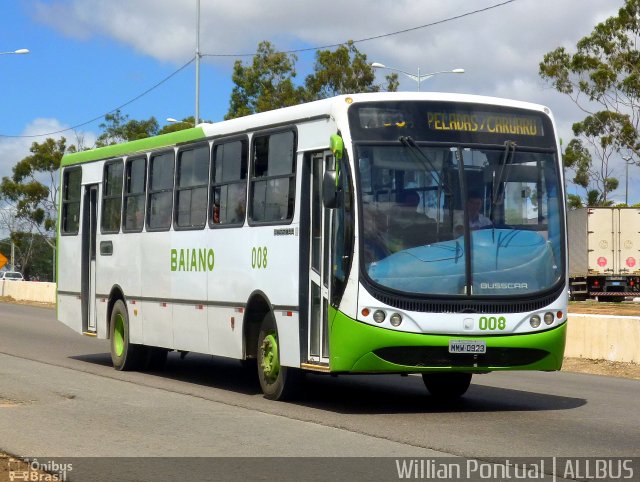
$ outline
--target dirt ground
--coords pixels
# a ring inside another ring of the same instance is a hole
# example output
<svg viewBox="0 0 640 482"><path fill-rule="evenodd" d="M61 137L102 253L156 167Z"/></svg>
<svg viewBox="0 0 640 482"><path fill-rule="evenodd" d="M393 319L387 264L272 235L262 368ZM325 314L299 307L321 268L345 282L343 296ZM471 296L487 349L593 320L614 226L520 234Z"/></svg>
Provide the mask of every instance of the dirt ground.
<svg viewBox="0 0 640 482"><path fill-rule="evenodd" d="M626 301L618 303L600 302L593 300L589 300L585 301L577 301L569 303L569 313L592 314L616 315L623 316L640 316L640 303L636 302Z"/></svg>

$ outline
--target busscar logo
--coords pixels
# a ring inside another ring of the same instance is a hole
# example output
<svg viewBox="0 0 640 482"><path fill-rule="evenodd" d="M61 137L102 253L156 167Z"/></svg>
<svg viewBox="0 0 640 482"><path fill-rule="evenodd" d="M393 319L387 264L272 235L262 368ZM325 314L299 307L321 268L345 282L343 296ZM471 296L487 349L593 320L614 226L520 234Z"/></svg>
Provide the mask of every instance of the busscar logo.
<svg viewBox="0 0 640 482"><path fill-rule="evenodd" d="M528 283L519 283L515 282L511 283L502 283L498 282L490 283L483 282L479 285L481 285L481 289L528 289Z"/></svg>

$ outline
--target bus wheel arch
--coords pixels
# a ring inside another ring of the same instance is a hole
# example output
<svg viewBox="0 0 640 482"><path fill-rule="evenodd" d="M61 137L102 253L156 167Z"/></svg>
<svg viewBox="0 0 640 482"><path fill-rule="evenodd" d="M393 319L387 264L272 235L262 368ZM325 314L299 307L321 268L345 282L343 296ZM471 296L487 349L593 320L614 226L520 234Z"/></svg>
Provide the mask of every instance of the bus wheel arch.
<svg viewBox="0 0 640 482"><path fill-rule="evenodd" d="M243 321L243 350L245 359L257 359L257 353L258 339L261 325L266 315L272 312L272 307L266 295L260 291L255 291L250 296L246 306Z"/></svg>
<svg viewBox="0 0 640 482"><path fill-rule="evenodd" d="M124 303L126 308L126 302L125 297L123 291L119 285L114 285L112 288L108 298L108 303L106 313L106 328L107 338L110 339L111 337L111 318L115 303L120 300Z"/></svg>

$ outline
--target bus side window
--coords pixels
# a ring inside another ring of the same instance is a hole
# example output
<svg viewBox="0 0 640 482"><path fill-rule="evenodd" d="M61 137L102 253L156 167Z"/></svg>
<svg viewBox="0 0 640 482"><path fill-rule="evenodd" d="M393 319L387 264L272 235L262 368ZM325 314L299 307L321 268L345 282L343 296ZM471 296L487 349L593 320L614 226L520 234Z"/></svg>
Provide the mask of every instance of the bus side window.
<svg viewBox="0 0 640 482"><path fill-rule="evenodd" d="M147 225L149 229L156 230L168 230L171 224L173 197L174 171L174 152L170 151L151 156L149 172L149 185L147 205Z"/></svg>
<svg viewBox="0 0 640 482"><path fill-rule="evenodd" d="M122 201L123 173L123 161L120 159L105 163L103 181L101 227L102 233L118 233L120 228Z"/></svg>
<svg viewBox="0 0 640 482"><path fill-rule="evenodd" d="M123 232L138 232L142 231L144 223L145 202L146 180L146 157L141 157L127 160L125 170L124 202L123 213Z"/></svg>
<svg viewBox="0 0 640 482"><path fill-rule="evenodd" d="M212 205L211 216L212 225L238 226L244 223L246 207L247 171L248 146L246 140L236 140L215 145L213 152L213 165L211 177L211 201Z"/></svg>
<svg viewBox="0 0 640 482"><path fill-rule="evenodd" d="M209 144L181 150L178 155L176 190L175 222L175 226L179 228L200 228L205 226L207 213L207 193L209 170Z"/></svg>
<svg viewBox="0 0 640 482"><path fill-rule="evenodd" d="M296 138L293 131L286 131L267 135L255 136L253 143L253 168L251 180L251 207L250 220L260 222L283 222L290 221L293 217L295 193L295 166Z"/></svg>
<svg viewBox="0 0 640 482"><path fill-rule="evenodd" d="M63 177L62 198L62 208L61 233L65 235L77 235L79 231L80 213L80 200L82 173L82 168L69 168L65 169Z"/></svg>

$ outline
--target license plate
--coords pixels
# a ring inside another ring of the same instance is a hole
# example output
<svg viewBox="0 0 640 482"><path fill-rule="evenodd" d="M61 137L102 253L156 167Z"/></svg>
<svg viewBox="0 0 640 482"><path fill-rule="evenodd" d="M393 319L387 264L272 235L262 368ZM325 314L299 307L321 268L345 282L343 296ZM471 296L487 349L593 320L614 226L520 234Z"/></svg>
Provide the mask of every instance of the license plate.
<svg viewBox="0 0 640 482"><path fill-rule="evenodd" d="M486 353L486 341L482 340L449 340L449 353L461 353L482 354Z"/></svg>
<svg viewBox="0 0 640 482"><path fill-rule="evenodd" d="M622 283L618 281L614 281L609 284L612 286L621 286Z"/></svg>

